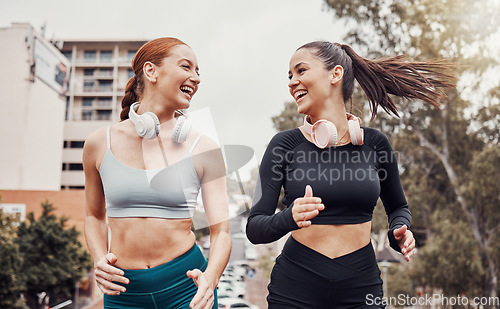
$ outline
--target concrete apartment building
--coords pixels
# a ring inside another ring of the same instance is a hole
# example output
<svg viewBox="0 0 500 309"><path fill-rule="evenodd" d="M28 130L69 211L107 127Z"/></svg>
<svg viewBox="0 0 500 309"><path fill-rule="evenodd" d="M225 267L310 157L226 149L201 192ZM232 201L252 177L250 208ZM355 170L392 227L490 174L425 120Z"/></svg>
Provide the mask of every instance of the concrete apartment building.
<svg viewBox="0 0 500 309"><path fill-rule="evenodd" d="M62 166L61 189L84 189L84 178L81 160L83 144L88 135L99 128L118 121L121 109L121 100L124 94L126 83L133 74L131 67L131 61L136 51L147 41L135 40L124 41L108 40L65 40L60 42L62 52L70 61L71 75L67 97L64 130L64 143L62 153Z"/></svg>
<svg viewBox="0 0 500 309"><path fill-rule="evenodd" d="M34 212L36 218L41 212L40 204L47 200L56 206L55 214L69 216L68 226L75 225L82 233L84 218L84 175L81 161L84 141L90 133L99 128L118 121L125 86L132 73L130 68L132 56L147 41L141 40L118 41L114 40L69 40L49 42L28 23L13 23L10 27L0 28L0 44L6 48L0 49L0 66L4 72L0 76L1 105L0 122L0 207L7 212L19 213L22 219L28 212Z"/></svg>
<svg viewBox="0 0 500 309"><path fill-rule="evenodd" d="M61 171L64 119L66 100L65 94L68 76L69 62L58 49L46 40L28 24L14 24L7 28L0 28L0 43L5 48L0 48L0 66L3 72L0 76L1 107L0 120L0 190L60 190L61 182Z"/></svg>

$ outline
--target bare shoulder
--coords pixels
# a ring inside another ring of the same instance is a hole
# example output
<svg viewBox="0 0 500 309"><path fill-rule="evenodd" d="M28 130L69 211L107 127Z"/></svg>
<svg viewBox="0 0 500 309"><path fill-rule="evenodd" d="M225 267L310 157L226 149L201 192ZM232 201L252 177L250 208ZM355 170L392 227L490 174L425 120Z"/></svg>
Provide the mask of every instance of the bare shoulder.
<svg viewBox="0 0 500 309"><path fill-rule="evenodd" d="M89 135L85 141L83 151L83 158L84 164L87 160L87 162L95 162L97 158L106 148L106 135L107 127L102 127L93 132Z"/></svg>
<svg viewBox="0 0 500 309"><path fill-rule="evenodd" d="M193 154L199 154L207 152L212 152L212 150L220 150L221 147L213 139L206 135L202 133L201 134L201 136L198 142L193 150ZM198 136L200 133L195 131L193 136ZM214 151L215 154L219 151Z"/></svg>

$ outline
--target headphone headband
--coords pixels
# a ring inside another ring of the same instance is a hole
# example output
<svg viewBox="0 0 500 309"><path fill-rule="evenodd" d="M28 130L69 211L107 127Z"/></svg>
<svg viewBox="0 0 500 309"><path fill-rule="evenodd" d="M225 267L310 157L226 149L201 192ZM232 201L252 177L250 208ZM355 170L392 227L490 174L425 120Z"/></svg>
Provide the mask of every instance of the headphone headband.
<svg viewBox="0 0 500 309"><path fill-rule="evenodd" d="M148 139L154 139L159 135L161 127L160 126L160 122L158 118L154 113L150 112L146 112L140 115L138 115L136 111L139 106L139 102L135 102L130 106L129 117L134 124L137 134L142 137ZM182 115L177 118L172 135L172 140L177 143L181 143L186 141L189 135L191 128L191 123L185 114L179 110L175 111Z"/></svg>
<svg viewBox="0 0 500 309"><path fill-rule="evenodd" d="M336 126L331 122L327 120L323 119L318 120L313 124L309 123L310 119L309 115L305 115L304 120L304 131L310 135L314 143L317 147L322 149L336 144L337 142L338 134ZM348 128L351 139L351 143L354 145L362 145L364 136L363 131L360 127L361 119L352 114L346 113L348 121Z"/></svg>

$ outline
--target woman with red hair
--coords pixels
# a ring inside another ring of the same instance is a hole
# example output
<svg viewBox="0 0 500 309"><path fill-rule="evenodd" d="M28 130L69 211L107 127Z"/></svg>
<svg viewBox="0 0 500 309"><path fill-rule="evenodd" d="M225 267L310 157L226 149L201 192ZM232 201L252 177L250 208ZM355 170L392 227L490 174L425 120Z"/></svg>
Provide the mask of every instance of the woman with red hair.
<svg viewBox="0 0 500 309"><path fill-rule="evenodd" d="M228 207L225 178L224 162L218 145L208 137L190 129L189 120L182 116L175 118L177 111L189 108L191 99L196 92L200 81L196 56L188 45L176 38L160 38L148 42L139 49L132 62L134 76L128 81L123 101L120 122L98 130L89 136L85 143L83 157L85 176L86 212L85 233L89 249L95 263L95 276L98 288L104 293L104 308L217 308L216 288L220 277L228 261L231 249L228 219ZM197 203L197 196L201 188L203 203L210 229L210 261L206 260L195 241L195 235L191 230L193 213ZM153 185L155 176L161 177L160 187Z"/></svg>

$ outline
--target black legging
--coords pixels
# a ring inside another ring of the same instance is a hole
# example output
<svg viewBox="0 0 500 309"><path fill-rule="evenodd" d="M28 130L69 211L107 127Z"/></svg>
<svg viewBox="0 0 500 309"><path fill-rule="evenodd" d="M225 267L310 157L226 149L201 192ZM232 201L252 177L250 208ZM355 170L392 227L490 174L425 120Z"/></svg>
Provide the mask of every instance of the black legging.
<svg viewBox="0 0 500 309"><path fill-rule="evenodd" d="M372 245L370 243L364 247L351 253L332 259L298 242L291 235L285 245L281 254L277 257L275 265L271 274L271 281L268 286L269 294L267 298L269 309L296 308L304 309L357 308L384 308L386 307L373 305L373 299L382 299L383 294L382 281Z"/></svg>

